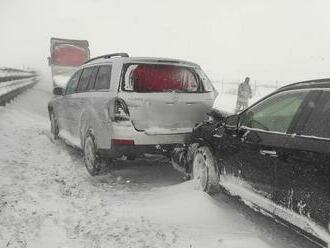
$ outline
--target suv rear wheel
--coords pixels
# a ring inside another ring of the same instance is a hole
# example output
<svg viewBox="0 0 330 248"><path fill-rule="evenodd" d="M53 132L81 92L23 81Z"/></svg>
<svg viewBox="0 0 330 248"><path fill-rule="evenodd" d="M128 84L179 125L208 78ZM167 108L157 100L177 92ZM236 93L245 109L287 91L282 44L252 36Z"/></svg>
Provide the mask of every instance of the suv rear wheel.
<svg viewBox="0 0 330 248"><path fill-rule="evenodd" d="M51 137L54 141L55 140L59 139L59 131L58 122L53 112L51 112L50 115L51 131Z"/></svg>
<svg viewBox="0 0 330 248"><path fill-rule="evenodd" d="M94 176L99 174L101 169L101 162L99 158L98 158L96 145L95 143L95 139L92 133L88 132L85 139L83 153L84 151L84 160L86 168L90 175Z"/></svg>
<svg viewBox="0 0 330 248"><path fill-rule="evenodd" d="M198 187L202 190L208 193L216 193L219 188L219 172L216 163L215 159L211 150L208 146L200 146L194 155L192 169L192 177Z"/></svg>

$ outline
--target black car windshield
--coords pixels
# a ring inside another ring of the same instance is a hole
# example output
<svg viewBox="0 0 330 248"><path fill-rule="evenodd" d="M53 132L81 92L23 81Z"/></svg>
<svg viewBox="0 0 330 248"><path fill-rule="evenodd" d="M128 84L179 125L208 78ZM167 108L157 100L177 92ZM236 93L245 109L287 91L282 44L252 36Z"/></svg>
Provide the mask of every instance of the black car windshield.
<svg viewBox="0 0 330 248"><path fill-rule="evenodd" d="M292 93L285 92L277 94L267 99L253 107L241 115L240 125L252 128L262 129L268 131L283 132L284 134L288 130L293 119L306 96L309 91L301 91L297 92L290 92Z"/></svg>

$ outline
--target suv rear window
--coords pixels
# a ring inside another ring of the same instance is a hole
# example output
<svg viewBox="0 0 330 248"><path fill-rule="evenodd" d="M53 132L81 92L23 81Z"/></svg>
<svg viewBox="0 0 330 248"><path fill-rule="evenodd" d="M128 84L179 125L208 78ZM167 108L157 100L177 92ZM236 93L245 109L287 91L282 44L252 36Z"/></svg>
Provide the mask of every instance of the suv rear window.
<svg viewBox="0 0 330 248"><path fill-rule="evenodd" d="M184 67L170 65L140 64L132 64L127 67L124 77L123 84L123 90L127 91L144 92L166 92L170 91L185 92L196 92L200 91L200 86L198 81L194 73L191 69Z"/></svg>

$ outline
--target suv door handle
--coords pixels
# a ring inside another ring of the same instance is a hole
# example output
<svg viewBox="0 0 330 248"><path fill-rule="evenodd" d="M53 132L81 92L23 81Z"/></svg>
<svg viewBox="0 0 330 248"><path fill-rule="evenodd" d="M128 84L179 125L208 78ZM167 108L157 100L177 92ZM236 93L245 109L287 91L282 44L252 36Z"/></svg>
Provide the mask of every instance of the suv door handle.
<svg viewBox="0 0 330 248"><path fill-rule="evenodd" d="M274 157L274 158L278 157L278 155L276 151L272 150L260 150L260 154L264 156Z"/></svg>

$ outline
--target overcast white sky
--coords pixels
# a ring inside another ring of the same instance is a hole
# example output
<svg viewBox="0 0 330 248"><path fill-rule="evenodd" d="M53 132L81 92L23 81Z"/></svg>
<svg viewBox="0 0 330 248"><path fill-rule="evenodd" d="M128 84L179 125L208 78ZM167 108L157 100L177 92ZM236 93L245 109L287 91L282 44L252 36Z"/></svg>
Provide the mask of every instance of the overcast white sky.
<svg viewBox="0 0 330 248"><path fill-rule="evenodd" d="M330 0L207 0L158 0L71 0L0 0L0 66L14 66L29 65L41 70L44 75L50 75L46 59L49 55L49 44L50 37L85 39L90 41L91 56L120 51L128 52L132 56L149 56L183 58L200 64L212 79L241 80L248 75L255 81L293 81L324 77L330 77Z"/></svg>

